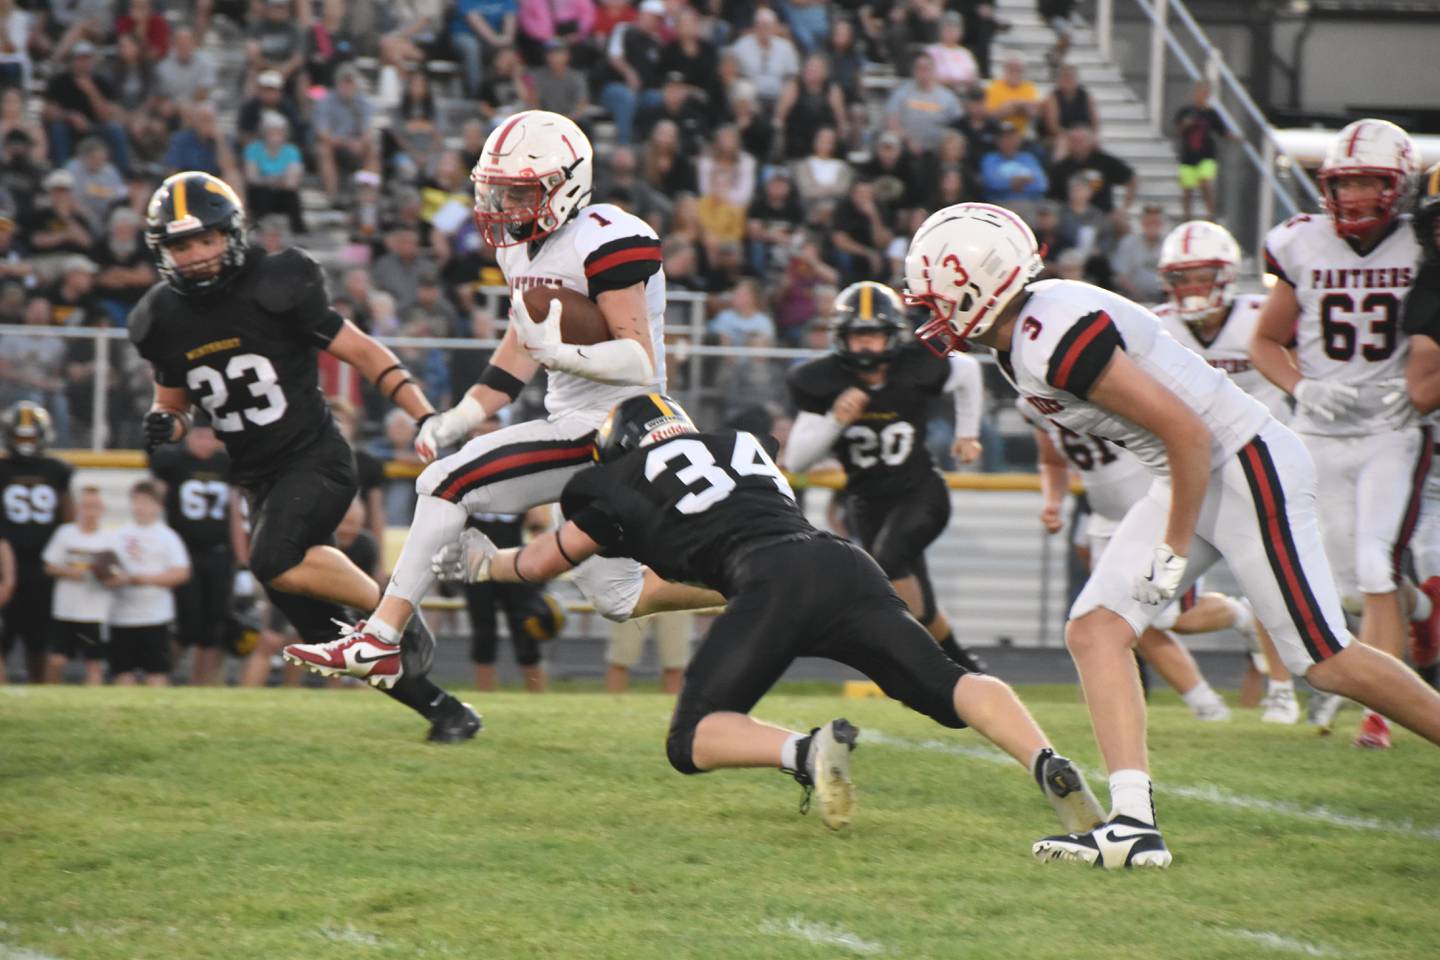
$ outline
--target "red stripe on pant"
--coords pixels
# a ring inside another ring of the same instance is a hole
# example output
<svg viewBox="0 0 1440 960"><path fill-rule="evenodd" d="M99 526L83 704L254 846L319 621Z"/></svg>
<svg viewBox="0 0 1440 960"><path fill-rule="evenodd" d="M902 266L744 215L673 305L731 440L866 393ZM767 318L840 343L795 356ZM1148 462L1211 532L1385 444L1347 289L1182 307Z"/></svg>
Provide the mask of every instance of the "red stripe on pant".
<svg viewBox="0 0 1440 960"><path fill-rule="evenodd" d="M1395 583L1399 583L1402 573L1403 556L1418 524L1423 498L1423 493L1434 455L1430 427L1422 427L1422 443L1421 452L1412 475L1412 490L1397 539L1392 548L1392 576Z"/></svg>
<svg viewBox="0 0 1440 960"><path fill-rule="evenodd" d="M1180 609L1182 613L1187 612L1195 606L1198 600L1198 591L1197 586L1193 585L1180 597Z"/></svg>
<svg viewBox="0 0 1440 960"><path fill-rule="evenodd" d="M1271 546L1280 563L1282 576L1281 588L1287 591L1303 618L1303 626L1315 650L1326 658L1340 652L1329 644L1320 625L1324 620L1308 601L1301 579L1304 575L1298 560L1290 551L1280 524L1287 521L1281 517L1278 507L1280 500L1272 485L1260 453L1253 442L1243 449L1242 454L1249 462L1254 479L1262 498L1262 513L1261 518L1262 534Z"/></svg>
<svg viewBox="0 0 1440 960"><path fill-rule="evenodd" d="M579 462L588 461L591 457L591 444L581 446L535 451L504 456L459 476L436 494L440 499L453 500L457 492L504 471L513 470L541 463L559 463L569 460Z"/></svg>

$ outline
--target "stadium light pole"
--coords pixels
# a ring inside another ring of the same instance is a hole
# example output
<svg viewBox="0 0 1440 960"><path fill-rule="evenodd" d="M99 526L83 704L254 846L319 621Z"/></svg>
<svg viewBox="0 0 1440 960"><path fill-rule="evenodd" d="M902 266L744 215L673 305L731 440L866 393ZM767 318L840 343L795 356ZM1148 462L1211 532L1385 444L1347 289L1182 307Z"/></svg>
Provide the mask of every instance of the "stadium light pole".
<svg viewBox="0 0 1440 960"><path fill-rule="evenodd" d="M1096 29L1099 53L1104 61L1109 62L1111 58L1113 33L1113 0L1098 0L1096 15Z"/></svg>
<svg viewBox="0 0 1440 960"><path fill-rule="evenodd" d="M1155 0L1149 64L1149 108L1152 132L1156 136L1161 136L1164 125L1163 111L1165 58L1165 42L1168 29L1168 16L1169 4L1168 0Z"/></svg>

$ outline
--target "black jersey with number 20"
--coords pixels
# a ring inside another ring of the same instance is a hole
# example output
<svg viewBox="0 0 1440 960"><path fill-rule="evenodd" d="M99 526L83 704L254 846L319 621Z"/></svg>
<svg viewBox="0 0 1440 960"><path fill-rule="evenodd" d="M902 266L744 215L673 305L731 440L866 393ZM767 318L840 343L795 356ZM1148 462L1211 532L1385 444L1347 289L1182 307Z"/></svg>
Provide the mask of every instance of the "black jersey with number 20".
<svg viewBox="0 0 1440 960"><path fill-rule="evenodd" d="M568 482L560 500L565 515L601 546L603 555L636 558L668 580L703 584L726 593L727 573L732 560L754 544L779 537L815 533L797 506L792 489L759 440L751 433L727 431L685 435L638 449L612 462L583 470Z"/></svg>
<svg viewBox="0 0 1440 960"><path fill-rule="evenodd" d="M184 296L162 282L147 292L130 316L129 332L141 355L153 365L157 384L186 389L191 400L204 408L229 453L236 482L248 483L284 469L292 458L329 435L340 436L318 384L317 354L339 334L344 320L331 307L322 267L304 251L293 248L271 255L253 248L241 273L221 291L209 296Z"/></svg>

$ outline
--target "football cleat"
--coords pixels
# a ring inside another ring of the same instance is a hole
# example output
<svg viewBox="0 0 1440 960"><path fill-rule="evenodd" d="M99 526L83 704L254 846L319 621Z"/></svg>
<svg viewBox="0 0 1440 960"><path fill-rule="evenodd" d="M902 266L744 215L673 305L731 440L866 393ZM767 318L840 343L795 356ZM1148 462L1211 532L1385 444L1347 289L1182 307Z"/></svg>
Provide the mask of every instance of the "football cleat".
<svg viewBox="0 0 1440 960"><path fill-rule="evenodd" d="M362 621L352 626L341 624L342 630L341 636L333 641L317 644L298 643L285 646L281 652L285 660L304 667L323 676L349 676L364 680L377 688L390 689L404 674L402 659L402 644L387 643L366 632Z"/></svg>
<svg viewBox="0 0 1440 960"><path fill-rule="evenodd" d="M1261 703L1262 710L1261 721L1265 723L1290 725L1299 722L1299 708L1293 686L1276 687L1267 693Z"/></svg>
<svg viewBox="0 0 1440 960"><path fill-rule="evenodd" d="M1440 659L1440 577L1432 577L1417 586L1432 601L1432 611L1429 617L1422 621L1416 621L1411 623L1411 658L1413 666L1419 671L1432 666Z"/></svg>
<svg viewBox="0 0 1440 960"><path fill-rule="evenodd" d="M473 738L483 727L483 719L470 705L451 697L441 708L439 713L432 721L432 725L427 737L428 742L446 744L459 743Z"/></svg>
<svg viewBox="0 0 1440 960"><path fill-rule="evenodd" d="M1323 736L1328 735L1332 732L1335 716L1343 706L1344 700L1339 695L1320 691L1316 691L1309 699L1307 706L1307 723L1317 728L1317 732Z"/></svg>
<svg viewBox="0 0 1440 960"><path fill-rule="evenodd" d="M1071 833L1084 833L1103 823L1105 819L1104 812L1080 771L1067 758L1057 755L1051 748L1043 748L1037 758L1031 773L1060 820L1063 829Z"/></svg>
<svg viewBox="0 0 1440 960"><path fill-rule="evenodd" d="M1372 711L1366 711L1359 730L1352 742L1355 747L1366 749L1389 749L1391 745L1391 736L1389 724L1385 717Z"/></svg>
<svg viewBox="0 0 1440 960"><path fill-rule="evenodd" d="M1033 856L1044 862L1063 861L1078 862L1107 869L1141 868L1164 868L1170 865L1172 858L1158 829L1153 825L1125 815L1117 815L1109 821L1087 832L1047 837L1035 843L1032 849Z"/></svg>
<svg viewBox="0 0 1440 960"><path fill-rule="evenodd" d="M822 821L830 830L840 830L852 821L856 801L855 789L849 773L849 756L856 744L860 730L841 717L813 730L801 743L800 769L789 771L805 790L800 807L802 814L808 812L812 798L817 801Z"/></svg>

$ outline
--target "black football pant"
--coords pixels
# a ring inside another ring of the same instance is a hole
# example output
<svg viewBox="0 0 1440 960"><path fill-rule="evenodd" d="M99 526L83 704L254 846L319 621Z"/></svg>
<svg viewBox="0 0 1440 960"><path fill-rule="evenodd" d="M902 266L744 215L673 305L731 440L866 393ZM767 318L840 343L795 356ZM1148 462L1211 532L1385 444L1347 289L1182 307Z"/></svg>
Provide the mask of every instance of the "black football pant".
<svg viewBox="0 0 1440 960"><path fill-rule="evenodd" d="M851 533L875 560L890 580L896 581L914 575L922 595L922 622L927 623L935 617L937 611L933 586L929 577L924 552L946 529L951 515L950 497L944 479L938 473L930 472L924 482L900 496L877 498L854 495L846 497L845 506L847 524Z"/></svg>
<svg viewBox="0 0 1440 960"><path fill-rule="evenodd" d="M190 548L191 576L187 582L175 588L176 616L179 644L211 649L221 646L227 630L230 616L235 572L234 557L227 543L208 547Z"/></svg>

